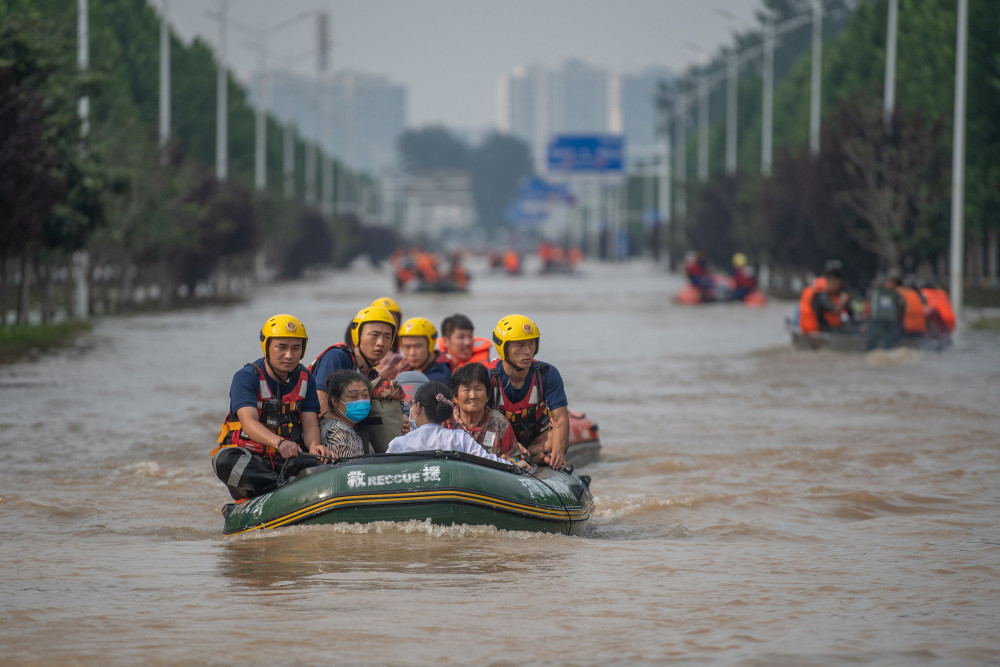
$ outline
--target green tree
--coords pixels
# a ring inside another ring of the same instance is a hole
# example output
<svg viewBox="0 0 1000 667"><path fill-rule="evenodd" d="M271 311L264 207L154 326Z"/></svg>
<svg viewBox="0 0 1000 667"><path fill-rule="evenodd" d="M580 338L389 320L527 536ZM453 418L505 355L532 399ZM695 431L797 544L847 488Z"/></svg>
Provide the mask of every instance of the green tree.
<svg viewBox="0 0 1000 667"><path fill-rule="evenodd" d="M434 170L464 170L470 167L470 152L468 146L460 139L451 134L446 128L439 126L433 126L415 130L408 130L401 135L397 141L397 147L402 167L408 174Z"/></svg>
<svg viewBox="0 0 1000 667"><path fill-rule="evenodd" d="M533 172L530 148L526 143L514 136L494 133L487 138L483 144L473 149L471 155L473 186L479 224L489 229L496 229L505 224L504 214L508 206L515 198L520 180Z"/></svg>

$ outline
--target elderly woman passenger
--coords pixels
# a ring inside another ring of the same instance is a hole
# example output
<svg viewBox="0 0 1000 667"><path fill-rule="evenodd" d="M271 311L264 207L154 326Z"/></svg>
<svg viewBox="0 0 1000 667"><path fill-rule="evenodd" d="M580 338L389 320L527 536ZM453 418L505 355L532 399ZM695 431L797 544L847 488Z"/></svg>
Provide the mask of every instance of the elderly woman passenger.
<svg viewBox="0 0 1000 667"><path fill-rule="evenodd" d="M505 416L501 412L487 407L488 389L491 385L488 369L480 363L470 363L461 367L454 372L451 379L451 387L454 398L455 407L452 418L444 423L447 428L464 430L490 453L507 458L527 457L527 453L519 444Z"/></svg>
<svg viewBox="0 0 1000 667"><path fill-rule="evenodd" d="M332 451L334 457L341 458L360 456L366 453L363 440L357 430L357 424L368 416L370 409L369 381L356 370L342 369L333 372L327 377L328 409L321 419L320 430L322 444Z"/></svg>

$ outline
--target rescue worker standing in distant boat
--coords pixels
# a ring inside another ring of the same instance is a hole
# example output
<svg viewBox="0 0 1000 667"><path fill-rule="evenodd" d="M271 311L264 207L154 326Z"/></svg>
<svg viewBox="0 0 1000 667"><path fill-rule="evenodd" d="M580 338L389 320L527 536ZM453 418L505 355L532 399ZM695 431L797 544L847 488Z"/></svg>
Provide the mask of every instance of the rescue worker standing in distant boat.
<svg viewBox="0 0 1000 667"><path fill-rule="evenodd" d="M278 489L282 469L289 475L322 462L318 457L330 457L332 453L320 441L318 413L320 408L314 379L301 363L308 338L304 325L292 315L280 314L272 317L263 325L259 336L264 357L246 365L234 375L230 389L230 411L223 423L218 441L221 446L212 452L213 467L217 475L227 486L233 499L240 500ZM313 456L299 456L307 452Z"/></svg>
<svg viewBox="0 0 1000 667"><path fill-rule="evenodd" d="M568 403L562 378L555 366L535 360L540 342L540 332L534 322L525 316L513 314L500 319L493 331L493 341L499 357L489 365L491 382L489 406L503 413L510 424L518 441L529 453L536 464L544 462L557 470L566 467L565 455L569 440L569 424Z"/></svg>
<svg viewBox="0 0 1000 667"><path fill-rule="evenodd" d="M821 331L846 331L852 329L856 321L855 314L851 306L849 294L843 287L843 273L841 263L837 260L830 260L826 264L823 276L817 278L801 292L799 304L799 326L803 333L817 333Z"/></svg>

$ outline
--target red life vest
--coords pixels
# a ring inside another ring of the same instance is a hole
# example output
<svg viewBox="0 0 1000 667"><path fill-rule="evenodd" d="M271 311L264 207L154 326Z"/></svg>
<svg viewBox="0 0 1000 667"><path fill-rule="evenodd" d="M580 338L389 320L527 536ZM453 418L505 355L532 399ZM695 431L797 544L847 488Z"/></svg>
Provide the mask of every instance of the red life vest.
<svg viewBox="0 0 1000 667"><path fill-rule="evenodd" d="M293 390L278 398L271 392L264 369L254 361L251 366L256 370L259 381L257 397L257 411L259 421L270 431L286 439L301 443L301 409L308 386L309 374L306 368L299 364ZM237 416L230 412L221 425L218 443L224 446L238 446L258 454L273 456L277 455L277 450L274 446L254 441L244 432Z"/></svg>
<svg viewBox="0 0 1000 667"><path fill-rule="evenodd" d="M902 324L903 333L914 334L923 334L926 330L926 316L924 310L925 305L922 296L917 290L906 287L900 287L898 290L904 301L905 307Z"/></svg>
<svg viewBox="0 0 1000 667"><path fill-rule="evenodd" d="M527 447L542 433L551 428L549 413L543 390L538 361L532 360L529 375L529 387L524 397L515 403L504 394L498 366L503 362L498 358L489 364L492 386L492 400L494 408L503 413L513 429L514 435L523 446Z"/></svg>

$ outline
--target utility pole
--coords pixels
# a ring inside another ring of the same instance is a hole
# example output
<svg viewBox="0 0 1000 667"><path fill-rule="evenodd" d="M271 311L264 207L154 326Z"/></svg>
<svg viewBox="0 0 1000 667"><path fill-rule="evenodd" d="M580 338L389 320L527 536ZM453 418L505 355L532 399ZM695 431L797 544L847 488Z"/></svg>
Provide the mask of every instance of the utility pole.
<svg viewBox="0 0 1000 667"><path fill-rule="evenodd" d="M727 115L726 138L726 173L732 175L736 173L737 150L737 113L738 81L738 70L739 56L734 48L729 54L727 60Z"/></svg>
<svg viewBox="0 0 1000 667"><path fill-rule="evenodd" d="M87 72L89 68L89 21L88 0L78 0L78 66L81 72ZM83 94L78 101L78 111L81 122L81 138L85 139L89 135L90 123L89 117L90 113L89 96Z"/></svg>
<svg viewBox="0 0 1000 667"><path fill-rule="evenodd" d="M898 0L889 0L887 24L887 36L884 84L884 119L887 132L891 130L891 119L894 111L895 99L895 83L897 32L898 20Z"/></svg>
<svg viewBox="0 0 1000 667"><path fill-rule="evenodd" d="M227 13L228 0L219 0L219 47L217 71L217 113L216 158L216 178L220 181L227 181L228 173L228 72L225 62L226 51Z"/></svg>
<svg viewBox="0 0 1000 667"><path fill-rule="evenodd" d="M687 125L686 121L688 100L686 92L679 92L676 105L677 111L675 126L675 155L676 163L675 167L677 184L676 203L678 220L682 222L686 217L686 157Z"/></svg>
<svg viewBox="0 0 1000 667"><path fill-rule="evenodd" d="M964 253L964 195L966 74L968 15L968 0L958 0L956 36L955 90L954 103L951 222L950 293L956 321L960 322L963 303Z"/></svg>
<svg viewBox="0 0 1000 667"><path fill-rule="evenodd" d="M771 172L773 150L772 145L773 121L773 62L775 39L775 27L772 19L765 25L764 36L763 88L762 131L761 158L761 171L764 176L769 176Z"/></svg>
<svg viewBox="0 0 1000 667"><path fill-rule="evenodd" d="M658 197L657 207L661 238L672 239L671 199L670 148L669 125L669 112L663 109L661 118L660 139L660 158L659 171L660 181L657 193ZM666 257L668 270L672 269L672 258L673 244L668 241Z"/></svg>
<svg viewBox="0 0 1000 667"><path fill-rule="evenodd" d="M709 90L707 73L703 69L699 71L698 78L699 115L698 124L698 178L700 182L708 181L709 161L708 132L709 128Z"/></svg>
<svg viewBox="0 0 1000 667"><path fill-rule="evenodd" d="M334 191L336 186L333 157L332 151L325 148L331 133L329 100L330 90L329 63L330 59L329 18L325 12L321 12L318 16L317 28L318 32L318 74L320 82L318 88L320 95L318 114L319 114L319 142L322 159L322 173L320 210L325 215L335 215L335 196Z"/></svg>
<svg viewBox="0 0 1000 667"><path fill-rule="evenodd" d="M813 0L812 5L813 22L812 29L811 97L810 110L810 150L813 156L818 155L820 150L820 139L819 135L820 123L821 79L822 20L823 12L821 0Z"/></svg>
<svg viewBox="0 0 1000 667"><path fill-rule="evenodd" d="M255 117L255 187L258 192L263 192L266 186L267 177L266 172L266 116L269 107L268 100L269 91L264 77L268 76L266 72L266 47L267 31L262 28L259 33L260 46L258 56L257 84L258 96Z"/></svg>
<svg viewBox="0 0 1000 667"><path fill-rule="evenodd" d="M160 46L160 75L159 143L161 151L161 163L166 164L168 158L167 149L170 138L171 108L171 93L170 42L170 33L168 20L169 10L169 0L162 0L161 5Z"/></svg>

